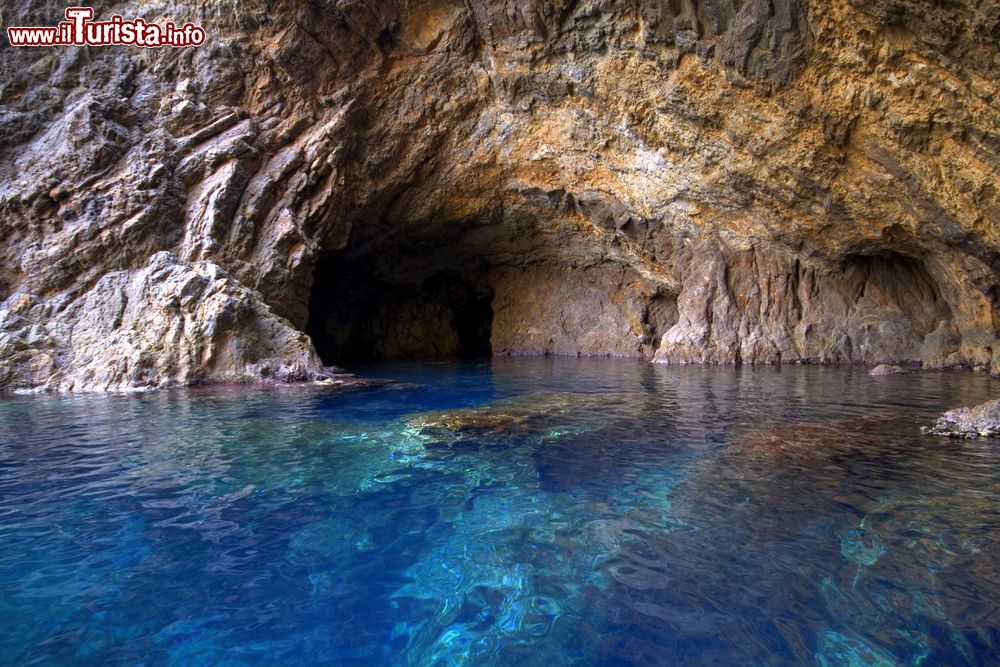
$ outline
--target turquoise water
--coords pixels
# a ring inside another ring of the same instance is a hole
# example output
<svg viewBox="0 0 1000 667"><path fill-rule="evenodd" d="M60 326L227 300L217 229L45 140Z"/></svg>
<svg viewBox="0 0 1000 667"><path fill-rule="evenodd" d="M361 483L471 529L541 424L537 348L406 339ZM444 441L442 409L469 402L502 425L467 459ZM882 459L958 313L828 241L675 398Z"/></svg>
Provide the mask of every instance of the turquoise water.
<svg viewBox="0 0 1000 667"><path fill-rule="evenodd" d="M1000 442L924 438L917 430L944 410L995 396L998 385L981 374L939 373L872 379L861 369L660 367L629 361L497 360L477 363L382 366L364 371L396 382L347 393L308 387L206 389L131 396L23 397L0 399L0 663L15 665L712 665L988 665L1000 662Z"/></svg>

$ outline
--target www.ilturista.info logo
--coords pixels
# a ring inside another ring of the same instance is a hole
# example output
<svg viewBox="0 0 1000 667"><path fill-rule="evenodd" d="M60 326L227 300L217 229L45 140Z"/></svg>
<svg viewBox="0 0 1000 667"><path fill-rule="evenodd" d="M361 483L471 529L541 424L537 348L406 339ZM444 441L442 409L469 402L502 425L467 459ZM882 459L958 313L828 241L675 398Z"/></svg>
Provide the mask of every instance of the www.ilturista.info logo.
<svg viewBox="0 0 1000 667"><path fill-rule="evenodd" d="M207 37L203 28L189 22L180 27L171 21L164 24L148 23L142 19L127 20L116 14L106 21L92 21L95 12L89 7L70 7L65 10L66 21L61 22L55 27L8 27L7 34L11 45L16 47L128 45L149 48L201 46Z"/></svg>

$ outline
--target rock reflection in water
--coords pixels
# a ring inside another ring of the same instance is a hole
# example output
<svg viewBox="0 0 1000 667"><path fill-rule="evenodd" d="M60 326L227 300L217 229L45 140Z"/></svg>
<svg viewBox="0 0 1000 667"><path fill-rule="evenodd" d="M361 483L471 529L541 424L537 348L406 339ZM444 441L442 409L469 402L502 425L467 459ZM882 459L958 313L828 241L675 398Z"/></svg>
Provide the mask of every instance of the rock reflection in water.
<svg viewBox="0 0 1000 667"><path fill-rule="evenodd" d="M691 534L672 535L659 546L674 565L688 563L677 555L689 551L711 562L724 557L712 553L725 548L733 569L715 575L726 588L741 580L741 604L729 604L730 613L716 620L730 634L744 632L747 643L757 636L761 659L778 648L794 653L796 660L826 665L919 664L929 657L947 655L975 665L997 648L1000 608L985 591L1000 591L1000 570L988 553L1000 553L1000 451L994 446L956 446L920 436L911 413L878 410L855 418L748 429L732 437L729 445L715 456L700 461L675 491L677 514L695 529ZM704 582L705 569L692 562L680 571L672 596L686 589L697 599L716 599L722 593ZM755 615L781 621L768 628L745 621ZM801 641L809 626L823 628L812 644ZM828 563L828 569L817 571L816 562ZM677 609L671 598L665 606Z"/></svg>
<svg viewBox="0 0 1000 667"><path fill-rule="evenodd" d="M1000 552L1000 452L993 441L955 441L921 436L916 429L951 404L986 400L994 385L984 375L928 374L872 378L862 370L802 369L664 368L626 362L499 360L484 364L384 368L406 382L347 393L312 388L222 389L143 396L14 399L0 403L0 613L6 622L0 653L18 663L489 664L736 664L741 665L988 664L1000 647L1000 582L995 555Z"/></svg>

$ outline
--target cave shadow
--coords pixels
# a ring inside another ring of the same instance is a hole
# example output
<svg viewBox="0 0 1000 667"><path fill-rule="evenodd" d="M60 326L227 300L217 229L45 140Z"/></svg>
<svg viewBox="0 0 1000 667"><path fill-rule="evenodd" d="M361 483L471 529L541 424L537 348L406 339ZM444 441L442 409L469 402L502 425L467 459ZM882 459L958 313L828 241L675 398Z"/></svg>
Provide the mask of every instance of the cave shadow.
<svg viewBox="0 0 1000 667"><path fill-rule="evenodd" d="M407 280L405 276L387 275L373 261L348 257L337 253L329 253L320 257L315 269L309 307L309 321L306 330L325 364L339 366L398 360L471 359L491 356L492 308L493 292L485 273L461 274L454 270L441 270L420 281Z"/></svg>

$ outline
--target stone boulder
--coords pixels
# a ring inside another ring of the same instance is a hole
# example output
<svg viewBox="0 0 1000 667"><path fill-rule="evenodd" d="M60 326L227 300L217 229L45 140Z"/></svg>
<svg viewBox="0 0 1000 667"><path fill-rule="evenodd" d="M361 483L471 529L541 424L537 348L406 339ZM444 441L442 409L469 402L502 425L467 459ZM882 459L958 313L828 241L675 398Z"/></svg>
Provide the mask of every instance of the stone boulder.
<svg viewBox="0 0 1000 667"><path fill-rule="evenodd" d="M908 371L903 367L896 365L881 364L872 369L869 374L872 376L907 375Z"/></svg>
<svg viewBox="0 0 1000 667"><path fill-rule="evenodd" d="M946 412L937 422L934 426L922 428L922 432L928 434L959 438L990 437L1000 436L1000 399L995 399L972 408L962 408Z"/></svg>

